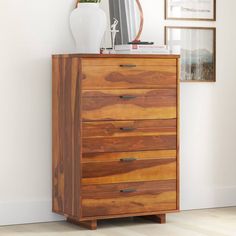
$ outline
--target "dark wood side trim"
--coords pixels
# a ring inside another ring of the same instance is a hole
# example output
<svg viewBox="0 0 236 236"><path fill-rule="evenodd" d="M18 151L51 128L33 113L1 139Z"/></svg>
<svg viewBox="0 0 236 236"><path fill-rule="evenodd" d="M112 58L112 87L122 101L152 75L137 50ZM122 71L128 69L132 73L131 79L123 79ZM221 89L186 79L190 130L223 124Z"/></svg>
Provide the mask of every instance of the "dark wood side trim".
<svg viewBox="0 0 236 236"><path fill-rule="evenodd" d="M81 136L80 117L80 91L79 68L78 58L57 58L53 57L53 84L52 88L53 100L52 104L53 110L52 119L53 117L53 161L52 165L53 171L53 211L73 216L79 216L79 201L80 177L81 172L79 171L80 167L80 150L81 152L80 143Z"/></svg>
<svg viewBox="0 0 236 236"><path fill-rule="evenodd" d="M177 136L176 144L177 142L176 153L176 159L177 163L176 165L176 169L177 177L176 175L177 183L176 181L177 187L176 185L177 196L176 201L177 199L177 208L179 211L180 207L180 154L179 150L180 144L180 65L180 59L175 60L178 62L176 63L177 69L177 117L176 121L177 129L177 133L176 138Z"/></svg>

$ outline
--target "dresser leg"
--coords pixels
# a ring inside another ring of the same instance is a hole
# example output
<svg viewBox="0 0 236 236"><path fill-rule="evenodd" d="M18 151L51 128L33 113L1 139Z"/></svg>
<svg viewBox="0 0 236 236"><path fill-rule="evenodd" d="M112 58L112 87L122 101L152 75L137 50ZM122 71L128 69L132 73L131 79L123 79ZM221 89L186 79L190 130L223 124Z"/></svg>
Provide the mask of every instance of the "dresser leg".
<svg viewBox="0 0 236 236"><path fill-rule="evenodd" d="M97 220L96 220L80 221L76 219L72 218L68 217L70 218L67 218L67 222L81 226L91 230L96 230L97 228Z"/></svg>
<svg viewBox="0 0 236 236"><path fill-rule="evenodd" d="M166 214L160 214L156 215L144 216L142 218L155 222L161 224L165 224L166 222Z"/></svg>

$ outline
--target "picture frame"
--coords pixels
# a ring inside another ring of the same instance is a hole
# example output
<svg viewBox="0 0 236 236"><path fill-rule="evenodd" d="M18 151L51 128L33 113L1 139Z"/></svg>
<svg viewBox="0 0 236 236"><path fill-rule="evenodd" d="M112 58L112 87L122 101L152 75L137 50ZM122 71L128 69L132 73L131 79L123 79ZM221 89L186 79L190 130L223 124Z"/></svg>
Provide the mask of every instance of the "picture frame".
<svg viewBox="0 0 236 236"><path fill-rule="evenodd" d="M216 27L187 27L169 26L165 26L165 43L168 47L171 53L181 55L181 81L186 82L216 82Z"/></svg>
<svg viewBox="0 0 236 236"><path fill-rule="evenodd" d="M177 20L198 21L216 21L216 0L205 0L205 3L201 0L165 0L165 19L168 20Z"/></svg>

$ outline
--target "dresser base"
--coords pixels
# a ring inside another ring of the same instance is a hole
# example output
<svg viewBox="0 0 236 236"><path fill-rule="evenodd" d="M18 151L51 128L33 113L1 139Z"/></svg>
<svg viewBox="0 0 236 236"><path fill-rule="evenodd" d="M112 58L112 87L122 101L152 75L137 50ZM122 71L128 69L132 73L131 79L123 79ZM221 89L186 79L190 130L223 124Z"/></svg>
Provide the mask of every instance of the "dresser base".
<svg viewBox="0 0 236 236"><path fill-rule="evenodd" d="M80 221L76 219L72 218L68 217L70 218L67 218L67 222L77 225L84 227L91 230L96 230L97 228L97 220L96 220Z"/></svg>
<svg viewBox="0 0 236 236"><path fill-rule="evenodd" d="M97 228L97 220L94 220L80 221L74 218L68 217L67 220L67 222L84 227L85 228L92 230L96 230ZM165 224L166 222L166 214L157 214L159 215L142 216L139 217L141 218L155 222L161 224Z"/></svg>
<svg viewBox="0 0 236 236"><path fill-rule="evenodd" d="M166 214L160 214L158 215L144 216L140 217L154 222L161 224L165 224L166 222Z"/></svg>

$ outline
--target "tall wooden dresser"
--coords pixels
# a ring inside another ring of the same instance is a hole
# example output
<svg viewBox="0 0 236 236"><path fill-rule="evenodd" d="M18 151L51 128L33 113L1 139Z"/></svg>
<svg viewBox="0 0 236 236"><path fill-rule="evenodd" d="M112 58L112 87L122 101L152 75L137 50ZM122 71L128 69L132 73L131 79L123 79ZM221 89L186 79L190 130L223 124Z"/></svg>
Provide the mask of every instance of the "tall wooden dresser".
<svg viewBox="0 0 236 236"><path fill-rule="evenodd" d="M175 55L54 55L53 60L53 211L66 216L69 222L83 225L91 229L97 229L97 220L102 219L137 216L143 216L160 223L165 223L165 213L175 212L179 210L179 158L178 153L179 107L179 56Z"/></svg>

